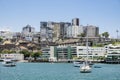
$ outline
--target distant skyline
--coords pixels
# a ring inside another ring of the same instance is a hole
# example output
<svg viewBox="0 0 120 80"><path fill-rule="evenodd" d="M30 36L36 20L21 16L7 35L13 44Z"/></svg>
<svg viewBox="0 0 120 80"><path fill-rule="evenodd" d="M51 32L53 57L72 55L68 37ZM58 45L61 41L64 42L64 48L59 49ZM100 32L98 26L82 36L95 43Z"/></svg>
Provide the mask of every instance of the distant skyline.
<svg viewBox="0 0 120 80"><path fill-rule="evenodd" d="M118 34L120 37L120 0L0 0L0 30L4 28L10 29L11 31L16 32L21 32L23 27L29 24L30 24L33 28L34 26L36 31L40 31L40 23L41 21L45 21L64 22L72 22L70 21L74 18L79 18L80 20L80 25L85 25L89 24L90 25L94 25L99 27L100 34L104 32L109 32L111 37L117 38L117 34L116 30L118 30L119 31Z"/></svg>

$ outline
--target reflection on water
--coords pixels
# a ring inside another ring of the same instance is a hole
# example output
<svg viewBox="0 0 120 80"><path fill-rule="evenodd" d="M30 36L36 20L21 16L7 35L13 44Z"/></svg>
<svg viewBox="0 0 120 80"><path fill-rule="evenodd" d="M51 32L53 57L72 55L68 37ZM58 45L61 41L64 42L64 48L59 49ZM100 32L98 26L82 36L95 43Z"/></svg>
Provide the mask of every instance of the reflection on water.
<svg viewBox="0 0 120 80"><path fill-rule="evenodd" d="M118 64L113 64L115 65L109 64L96 64L94 65L101 66L101 68L94 68L93 66L92 71L91 73L80 73L79 69L78 67L74 67L73 64L67 63L56 63L52 64L48 63L17 63L17 66L15 67L3 67L1 63L0 64L0 80L120 80L120 65Z"/></svg>

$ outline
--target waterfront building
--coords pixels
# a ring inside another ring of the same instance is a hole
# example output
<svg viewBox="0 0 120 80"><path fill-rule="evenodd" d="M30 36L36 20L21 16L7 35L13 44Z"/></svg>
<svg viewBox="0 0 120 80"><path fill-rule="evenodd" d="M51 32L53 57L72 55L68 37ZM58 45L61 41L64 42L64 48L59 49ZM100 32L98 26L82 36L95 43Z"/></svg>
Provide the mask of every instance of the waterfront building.
<svg viewBox="0 0 120 80"><path fill-rule="evenodd" d="M109 45L105 48L107 48L107 54L108 52L106 62L109 63L120 63L120 45L116 45L116 46L109 44L111 45Z"/></svg>
<svg viewBox="0 0 120 80"><path fill-rule="evenodd" d="M100 57L104 57L107 53L107 51L105 47L88 47L88 50L87 50L87 47L85 46L50 46L50 47L42 49L42 52L44 57L49 59L51 57L57 59L58 61L62 61L63 59L63 61L73 59L75 57L76 57L80 58L85 59L87 56L88 55L89 60L90 58L90 60L97 59ZM88 54L87 55L87 52L88 51Z"/></svg>
<svg viewBox="0 0 120 80"><path fill-rule="evenodd" d="M88 56L89 59L93 59L99 57L104 57L107 53L106 52L106 48L104 47L88 47L88 48L85 46L77 46L77 57L83 57L84 58Z"/></svg>
<svg viewBox="0 0 120 80"><path fill-rule="evenodd" d="M72 59L73 56L77 56L76 53L76 47L72 46L73 47L69 46L49 46L51 47L43 48L42 51L43 54L42 54L44 58L50 59L48 58L53 58L59 61L65 60Z"/></svg>
<svg viewBox="0 0 120 80"><path fill-rule="evenodd" d="M1 59L13 59L19 61L25 60L24 59L24 55L22 54L16 53L12 53L10 54L0 54L1 55Z"/></svg>

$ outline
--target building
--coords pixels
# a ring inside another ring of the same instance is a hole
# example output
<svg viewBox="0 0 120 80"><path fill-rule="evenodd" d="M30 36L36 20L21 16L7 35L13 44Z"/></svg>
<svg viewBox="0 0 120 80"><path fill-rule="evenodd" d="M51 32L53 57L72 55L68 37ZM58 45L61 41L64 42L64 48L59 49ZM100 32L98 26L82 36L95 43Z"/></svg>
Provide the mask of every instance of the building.
<svg viewBox="0 0 120 80"><path fill-rule="evenodd" d="M32 42L33 41L35 43L41 44L40 43L40 32L36 32L33 36Z"/></svg>
<svg viewBox="0 0 120 80"><path fill-rule="evenodd" d="M109 45L105 48L107 48L107 53L108 53L106 57L107 57L106 62L109 63L120 63L120 45L112 46L114 45Z"/></svg>
<svg viewBox="0 0 120 80"><path fill-rule="evenodd" d="M83 29L85 34L89 37L98 37L99 35L99 27L97 27L92 25L88 25L83 28L85 29Z"/></svg>
<svg viewBox="0 0 120 80"><path fill-rule="evenodd" d="M88 48L85 46L77 46L77 57L81 57L86 58L88 56L89 59L94 59L99 57L103 57L107 54L106 51L105 47L88 47Z"/></svg>
<svg viewBox="0 0 120 80"><path fill-rule="evenodd" d="M7 30L3 30L1 31L0 32L0 37L5 40L6 39L12 39L13 37L13 33Z"/></svg>
<svg viewBox="0 0 120 80"><path fill-rule="evenodd" d="M24 55L22 54L16 53L12 53L10 54L1 54L1 59L6 59L6 58L10 59L14 59L15 60L20 61L24 60Z"/></svg>
<svg viewBox="0 0 120 80"><path fill-rule="evenodd" d="M40 33L41 41L47 41L52 42L52 31L53 23L51 22L47 23L49 22L40 22Z"/></svg>
<svg viewBox="0 0 120 80"><path fill-rule="evenodd" d="M105 57L107 53L107 51L105 47L88 47L88 48L85 46L49 46L51 47L44 48L42 49L43 57L49 59L50 57L53 58L57 59L57 61L64 61L71 60L76 57L78 58L85 59L86 59L87 56L89 60L97 60L101 57Z"/></svg>
<svg viewBox="0 0 120 80"><path fill-rule="evenodd" d="M35 32L35 28L30 26L31 25L25 25L27 26L23 27L22 31L22 35L25 40L32 41L33 35Z"/></svg>
<svg viewBox="0 0 120 80"><path fill-rule="evenodd" d="M73 45L72 47L70 46L51 46L47 48L44 48L42 49L43 57L49 59L49 58L53 58L57 60L58 61L65 61L69 59L72 59L73 56L77 56L76 53L76 49Z"/></svg>
<svg viewBox="0 0 120 80"><path fill-rule="evenodd" d="M79 26L79 18L76 18L72 19L72 25L75 26Z"/></svg>
<svg viewBox="0 0 120 80"><path fill-rule="evenodd" d="M81 26L83 25L79 26L79 18L76 18L72 19L72 36L73 38L77 38L79 34L80 35L82 32L83 34L83 26Z"/></svg>
<svg viewBox="0 0 120 80"><path fill-rule="evenodd" d="M61 40L62 40L69 37L69 34L68 30L70 29L68 29L71 25L71 23L65 22L40 22L40 30L41 34L40 32L41 42L45 42L42 44L42 46L49 45L49 43L54 42Z"/></svg>

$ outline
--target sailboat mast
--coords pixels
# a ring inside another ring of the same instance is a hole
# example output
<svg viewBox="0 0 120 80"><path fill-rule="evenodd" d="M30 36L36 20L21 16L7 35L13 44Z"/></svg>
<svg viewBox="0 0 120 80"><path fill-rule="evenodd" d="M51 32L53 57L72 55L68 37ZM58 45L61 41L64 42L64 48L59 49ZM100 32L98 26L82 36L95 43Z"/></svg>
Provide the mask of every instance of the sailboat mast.
<svg viewBox="0 0 120 80"><path fill-rule="evenodd" d="M87 56L87 61L88 59L88 33L86 36L86 50L87 48L86 52Z"/></svg>

